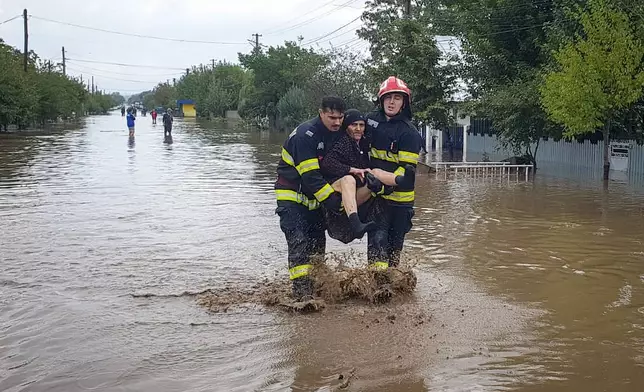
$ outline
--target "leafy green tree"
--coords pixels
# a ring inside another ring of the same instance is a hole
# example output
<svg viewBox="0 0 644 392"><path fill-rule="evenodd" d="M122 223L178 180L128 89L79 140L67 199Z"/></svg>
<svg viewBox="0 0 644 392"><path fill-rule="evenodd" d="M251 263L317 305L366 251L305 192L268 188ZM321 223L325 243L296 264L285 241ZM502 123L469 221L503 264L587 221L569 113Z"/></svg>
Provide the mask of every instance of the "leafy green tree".
<svg viewBox="0 0 644 392"><path fill-rule="evenodd" d="M120 93L116 92L110 94L111 99L113 103L113 106L120 106L125 103L125 99Z"/></svg>
<svg viewBox="0 0 644 392"><path fill-rule="evenodd" d="M157 107L158 106L155 101L155 97L153 93L152 92L148 92L148 93L142 96L142 100L143 106L149 110L151 110Z"/></svg>
<svg viewBox="0 0 644 392"><path fill-rule="evenodd" d="M358 35L369 42L372 61L368 65L372 94L376 92L380 83L389 76L394 75L404 80L412 90L413 97L412 106L416 118L438 126L447 125L448 109L446 102L453 88L455 77L452 59L444 59L434 37L438 32L434 18L440 12L435 2L425 0L411 1L411 12L404 16L400 0L372 0L367 2L367 10L361 15L365 26L358 31Z"/></svg>
<svg viewBox="0 0 644 392"><path fill-rule="evenodd" d="M69 79L62 74L56 73L41 72L34 75L39 96L39 104L37 114L38 118L42 124L48 121L53 121L59 118L71 118L74 113L81 113L88 94L82 84Z"/></svg>
<svg viewBox="0 0 644 392"><path fill-rule="evenodd" d="M245 102L242 113L260 117L268 117L270 126L275 127L278 113L275 105L285 93L293 86L304 86L310 77L316 73L318 69L328 62L327 58L311 49L305 49L292 42L287 42L282 46L270 47L266 52L254 51L249 54L239 54L239 62L247 70L253 70L253 80L255 91Z"/></svg>
<svg viewBox="0 0 644 392"><path fill-rule="evenodd" d="M25 126L35 119L38 102L38 97L35 84L28 74L24 73L22 67L22 58L19 51L5 44L0 39L0 125L6 132L8 125L15 124L21 127Z"/></svg>
<svg viewBox="0 0 644 392"><path fill-rule="evenodd" d="M474 106L480 105L489 117L494 119L494 127L500 136L498 140L502 148L529 159L536 169L536 158L540 143L544 135L559 136L560 128L543 116L540 104L539 87L543 81L539 74L533 74L520 77L514 82L496 88L494 93L485 97L483 101ZM526 119L532 120L526 124Z"/></svg>
<svg viewBox="0 0 644 392"><path fill-rule="evenodd" d="M0 39L0 126L6 130L9 125L15 125L19 128L25 128L37 123L43 125L49 122L72 118L86 113L95 114L105 113L111 108L124 100L120 95L89 94L83 84L78 80L62 74L60 66L47 63L41 60L35 52L31 51L28 56L28 70L24 73L23 64L23 57L20 51L5 44Z"/></svg>
<svg viewBox="0 0 644 392"><path fill-rule="evenodd" d="M539 87L542 82L541 71L551 62L550 43L556 39L563 39L570 32L553 26L569 26L566 8L558 5L559 0L534 1L524 0L442 0L441 13L433 16L437 29L455 35L461 42L461 57L458 73L467 86L472 101L470 106L476 115L491 118L499 143L519 154L526 154L536 167L536 153L539 142L544 137L557 135L559 129L552 123L539 103ZM573 0L569 0L567 4L574 5Z"/></svg>
<svg viewBox="0 0 644 392"><path fill-rule="evenodd" d="M333 95L338 96L344 99L348 108L354 108L365 112L373 109L372 100L374 87L365 68L365 60L355 53L339 49L332 49L321 53L329 60L326 64L318 68L316 73L312 75L303 87L307 93L307 99L310 111L315 112L324 96Z"/></svg>
<svg viewBox="0 0 644 392"><path fill-rule="evenodd" d="M153 90L152 94L153 94L155 106L162 106L165 108L172 108L176 107L176 92L174 87L170 83L164 82L166 83L159 83Z"/></svg>
<svg viewBox="0 0 644 392"><path fill-rule="evenodd" d="M310 97L302 88L296 87L292 87L277 103L276 108L279 115L279 128L290 130L294 128L302 122L315 114L315 107L311 103Z"/></svg>
<svg viewBox="0 0 644 392"><path fill-rule="evenodd" d="M191 71L177 82L175 96L178 99L193 99L196 103L197 116L210 117L224 117L227 110L237 110L239 105L240 93L247 79L246 72L241 66L225 62L219 62L213 67L206 67L203 65L192 67Z"/></svg>
<svg viewBox="0 0 644 392"><path fill-rule="evenodd" d="M607 0L589 0L590 9L579 13L579 19L583 29L583 34L578 34L574 41L563 46L555 55L558 68L547 74L545 83L541 91L543 105L552 119L565 127L564 136L581 135L602 128L604 136L604 178L608 179L610 167L609 154L609 146L611 122L621 111L641 99L644 85L644 72L643 68L644 46L638 37L628 15L614 7Z"/></svg>
<svg viewBox="0 0 644 392"><path fill-rule="evenodd" d="M254 83L254 73L252 70L248 70L244 73L244 77L242 82L242 86L239 92L237 110L239 111L239 115L243 118L249 119L259 125L260 119L260 113L251 111L259 105L253 104L259 100L257 92Z"/></svg>
<svg viewBox="0 0 644 392"><path fill-rule="evenodd" d="M135 102L143 102L145 101L145 97L152 94L153 92L152 90L148 90L137 94L131 95L127 100L127 105L131 105Z"/></svg>

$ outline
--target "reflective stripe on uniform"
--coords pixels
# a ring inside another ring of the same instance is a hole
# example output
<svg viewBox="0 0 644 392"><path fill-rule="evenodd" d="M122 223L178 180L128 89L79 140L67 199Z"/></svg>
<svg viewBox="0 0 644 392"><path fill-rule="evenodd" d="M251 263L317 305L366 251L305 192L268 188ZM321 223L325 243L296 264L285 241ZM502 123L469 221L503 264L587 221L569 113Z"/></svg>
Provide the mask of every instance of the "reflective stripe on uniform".
<svg viewBox="0 0 644 392"><path fill-rule="evenodd" d="M314 170L316 170L320 168L318 159L317 158L313 158L301 162L300 164L296 166L296 169L300 175L302 175L307 172Z"/></svg>
<svg viewBox="0 0 644 392"><path fill-rule="evenodd" d="M398 158L400 162L404 162L414 164L418 164L419 154L405 151L399 151L398 154Z"/></svg>
<svg viewBox="0 0 644 392"><path fill-rule="evenodd" d="M306 264L297 266L294 267L289 269L289 272L290 280L293 280L302 277L307 276L313 267L313 265L309 264Z"/></svg>
<svg viewBox="0 0 644 392"><path fill-rule="evenodd" d="M327 182L321 189L314 193L315 198L320 202L322 202L326 200L334 191L334 189Z"/></svg>
<svg viewBox="0 0 644 392"><path fill-rule="evenodd" d="M281 157L284 162L291 166L294 166L294 161L292 157L286 150L287 149L282 148Z"/></svg>
<svg viewBox="0 0 644 392"><path fill-rule="evenodd" d="M275 192L278 201L289 201L301 204L305 206L310 210L314 210L320 207L319 203L316 199L311 200L301 193L292 190L276 189Z"/></svg>
<svg viewBox="0 0 644 392"><path fill-rule="evenodd" d="M413 202L415 197L415 193L414 191L410 191L404 192L395 191L388 195L383 195L382 197L388 200L396 202Z"/></svg>
<svg viewBox="0 0 644 392"><path fill-rule="evenodd" d="M382 160L391 162L398 163L398 154L392 153L385 150L379 150L375 148L371 147L371 157L374 158Z"/></svg>
<svg viewBox="0 0 644 392"><path fill-rule="evenodd" d="M403 167L397 167L399 168L395 170L393 174L397 176L400 176L405 174L405 168Z"/></svg>
<svg viewBox="0 0 644 392"><path fill-rule="evenodd" d="M389 266L390 265L386 262L377 262L370 264L370 266L369 267L374 270L381 271L387 270Z"/></svg>

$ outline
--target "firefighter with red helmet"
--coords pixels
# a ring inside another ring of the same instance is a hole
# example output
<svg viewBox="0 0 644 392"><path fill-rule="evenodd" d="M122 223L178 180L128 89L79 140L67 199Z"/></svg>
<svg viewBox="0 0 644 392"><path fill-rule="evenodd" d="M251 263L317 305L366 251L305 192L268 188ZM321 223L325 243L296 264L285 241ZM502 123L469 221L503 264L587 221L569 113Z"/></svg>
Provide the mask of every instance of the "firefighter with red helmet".
<svg viewBox="0 0 644 392"><path fill-rule="evenodd" d="M403 175L408 171L414 171L414 179L422 142L420 134L412 123L411 100L411 91L404 81L394 76L390 76L380 86L378 93L379 109L367 115L367 131L371 144L370 154L372 167ZM371 267L377 270L385 270L398 265L405 237L412 227L413 208L415 196L414 189L415 180L411 184L396 187L393 192L380 196L381 207L384 212L377 217L376 222L377 228L368 233L368 260Z"/></svg>

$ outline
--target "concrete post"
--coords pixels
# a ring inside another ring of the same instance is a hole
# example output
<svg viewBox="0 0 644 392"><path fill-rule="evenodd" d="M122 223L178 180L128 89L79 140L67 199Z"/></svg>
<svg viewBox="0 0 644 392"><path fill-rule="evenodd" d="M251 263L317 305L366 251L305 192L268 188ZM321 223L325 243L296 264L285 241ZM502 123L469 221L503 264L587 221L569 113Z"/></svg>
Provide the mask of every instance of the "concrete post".
<svg viewBox="0 0 644 392"><path fill-rule="evenodd" d="M463 127L463 162L467 162L467 127L465 124Z"/></svg>

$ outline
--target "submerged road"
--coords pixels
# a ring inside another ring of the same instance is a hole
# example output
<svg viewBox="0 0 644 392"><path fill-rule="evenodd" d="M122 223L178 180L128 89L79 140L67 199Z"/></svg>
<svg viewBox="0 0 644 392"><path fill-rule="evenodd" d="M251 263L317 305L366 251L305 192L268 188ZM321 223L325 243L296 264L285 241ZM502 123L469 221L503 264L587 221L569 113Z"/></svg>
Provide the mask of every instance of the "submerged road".
<svg viewBox="0 0 644 392"><path fill-rule="evenodd" d="M286 245L276 217L272 183L284 134L237 130L204 122L176 119L172 143L164 142L162 125L152 126L150 117L138 117L135 143L128 143L124 117L117 114L90 117L77 129L0 136L0 391L205 391L330 390L348 385L347 390L380 391L493 391L505 389L524 391L635 391L644 388L644 215L642 195L617 185L607 192L597 186L539 176L535 183L504 184L462 180L441 181L421 172L418 178L417 212L406 248L406 258L417 263L418 287L414 297L385 306L335 305L318 314L297 316L259 306L239 306L220 313L210 313L185 291L251 286L264 279L286 279ZM340 259L353 249L358 261L365 256L366 240L347 246L328 240L332 260Z"/></svg>

